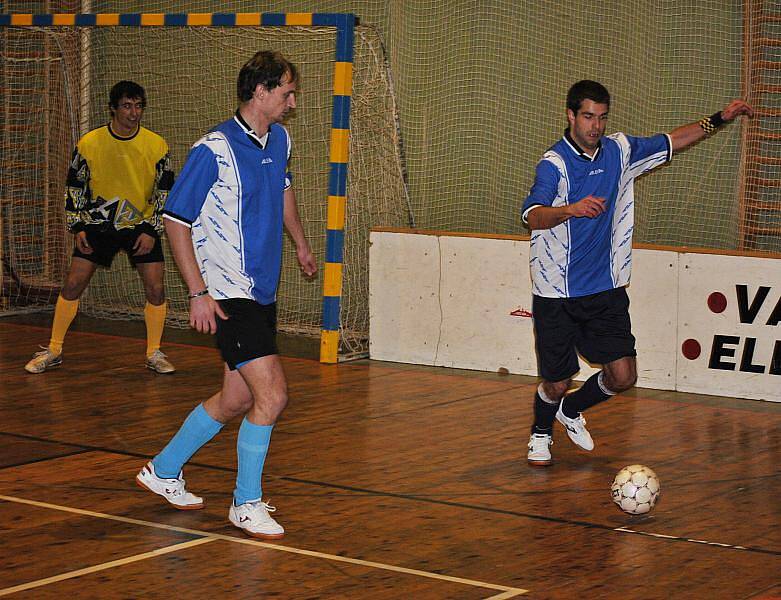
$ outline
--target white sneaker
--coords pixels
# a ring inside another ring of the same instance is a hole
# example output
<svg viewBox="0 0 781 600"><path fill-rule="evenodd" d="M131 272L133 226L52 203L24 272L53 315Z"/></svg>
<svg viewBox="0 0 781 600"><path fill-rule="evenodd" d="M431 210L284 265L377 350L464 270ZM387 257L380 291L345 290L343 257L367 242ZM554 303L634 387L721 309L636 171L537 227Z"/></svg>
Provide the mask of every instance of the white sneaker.
<svg viewBox="0 0 781 600"><path fill-rule="evenodd" d="M152 492L161 496L173 506L178 509L183 510L189 510L200 509L204 507L203 499L185 490L185 482L180 471L179 478L171 479L166 479L158 477L155 473L153 464L149 461L135 478L138 485Z"/></svg>
<svg viewBox="0 0 781 600"><path fill-rule="evenodd" d="M151 355L146 358L145 365L147 368L151 369L160 374L167 374L175 372L175 368L164 353L158 349L154 351Z"/></svg>
<svg viewBox="0 0 781 600"><path fill-rule="evenodd" d="M553 443L552 436L547 434L531 434L528 445L528 452L527 459L530 464L537 466L546 466L551 464L552 459L550 447Z"/></svg>
<svg viewBox="0 0 781 600"><path fill-rule="evenodd" d="M33 358L25 365L25 370L30 373L37 374L44 372L48 369L56 367L62 364L62 353L56 355L47 347L42 347L41 345L42 350L34 354Z"/></svg>
<svg viewBox="0 0 781 600"><path fill-rule="evenodd" d="M563 413L562 409L563 401L559 406L556 416L556 419L566 428L568 436L576 445L585 450L590 451L594 449L594 442L586 427L586 421L581 413L576 419L569 418Z"/></svg>
<svg viewBox="0 0 781 600"><path fill-rule="evenodd" d="M260 500L248 502L236 507L232 502L228 517L231 523L252 537L270 539L275 539L282 538L284 534L284 529L270 516L269 512L275 512L276 508Z"/></svg>

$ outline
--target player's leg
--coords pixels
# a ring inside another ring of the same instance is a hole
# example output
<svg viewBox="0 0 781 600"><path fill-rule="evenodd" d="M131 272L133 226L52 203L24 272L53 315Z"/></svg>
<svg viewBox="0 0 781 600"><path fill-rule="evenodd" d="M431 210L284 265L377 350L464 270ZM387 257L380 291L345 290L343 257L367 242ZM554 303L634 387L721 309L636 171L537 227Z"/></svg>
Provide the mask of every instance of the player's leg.
<svg viewBox="0 0 781 600"><path fill-rule="evenodd" d="M229 512L229 518L232 523L254 537L276 539L284 536L284 529L268 514L276 509L263 501L262 480L263 469L274 425L287 403L287 386L280 358L276 354L261 357L241 365L238 370L252 392L253 402L240 427L237 442L238 471L233 503Z"/></svg>
<svg viewBox="0 0 781 600"><path fill-rule="evenodd" d="M193 409L174 436L160 453L141 470L136 479L140 485L161 496L175 507L181 509L196 509L203 507L203 499L186 491L182 471L183 466L198 450L215 436L230 419L247 411L252 404L252 396L244 381L237 371L230 371L226 364L224 378L221 390Z"/></svg>
<svg viewBox="0 0 781 600"><path fill-rule="evenodd" d="M287 386L279 355L270 355L253 360L241 366L238 370L251 391L253 402L240 427L237 446L238 458L238 473L234 495L235 504L240 505L248 502L259 501L262 497L262 472L274 425L287 403Z"/></svg>
<svg viewBox="0 0 781 600"><path fill-rule="evenodd" d="M252 404L251 392L237 371L228 369L227 364L224 369L224 376L221 390L199 405L187 417L177 433L160 453L152 461L159 476L168 478L177 476L186 462L204 445L214 437L229 420L246 412Z"/></svg>
<svg viewBox="0 0 781 600"><path fill-rule="evenodd" d="M154 246L150 252L146 254L135 256L132 244L127 250L131 261L135 266L141 278L144 287L146 299L144 313L147 335L146 360L145 365L157 373L166 374L175 372L175 368L160 348L167 310L164 285L164 267L162 247L159 237L155 236ZM134 244L141 232L134 232L128 239L128 243Z"/></svg>
<svg viewBox="0 0 781 600"><path fill-rule="evenodd" d="M276 344L276 308L274 304L264 306L248 299L220 300L220 306L230 318L218 321L217 341L226 363L243 379L251 396L251 404L245 408L246 414L240 427L237 443L237 455L238 471L234 496L229 513L229 521L254 537L281 538L285 530L268 514L276 509L263 502L261 482L263 469L274 424L287 403L287 386Z"/></svg>
<svg viewBox="0 0 781 600"><path fill-rule="evenodd" d="M55 310L49 347L56 354L61 354L65 336L78 311L79 299L88 285L97 268L98 264L78 257L73 257L70 267L59 296Z"/></svg>
<svg viewBox="0 0 781 600"><path fill-rule="evenodd" d="M551 451L553 426L560 401L570 384L571 377L578 369L575 341L577 334L577 327L568 314L567 306L569 299L534 297L533 304L535 339L540 374L543 380L537 389L534 399L534 418L528 448L527 461L533 465L547 465L551 463Z"/></svg>
<svg viewBox="0 0 781 600"><path fill-rule="evenodd" d="M578 316L583 322L582 333L577 346L587 361L603 364L603 369L593 375L577 390L562 401L557 418L566 428L570 439L586 450L593 449L593 441L585 426L585 419L582 415L586 410L631 387L636 379L635 352L635 340L631 332L628 297L624 288L618 288L583 298L579 305L580 312Z"/></svg>
<svg viewBox="0 0 781 600"><path fill-rule="evenodd" d="M70 326L78 311L79 299L89 283L98 265L110 264L116 251L104 244L101 238L88 232L87 235L89 243L93 250L93 254L84 254L74 247L73 257L55 306L50 339L48 346L41 351L36 353L33 357L25 366L25 370L30 373L37 374L61 364L64 339Z"/></svg>

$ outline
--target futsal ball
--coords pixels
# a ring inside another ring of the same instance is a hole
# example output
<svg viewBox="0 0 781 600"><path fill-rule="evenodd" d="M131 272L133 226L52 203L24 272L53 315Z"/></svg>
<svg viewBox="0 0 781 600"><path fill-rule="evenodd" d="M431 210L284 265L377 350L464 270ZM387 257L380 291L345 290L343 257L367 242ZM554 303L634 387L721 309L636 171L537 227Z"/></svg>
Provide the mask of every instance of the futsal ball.
<svg viewBox="0 0 781 600"><path fill-rule="evenodd" d="M634 464L623 468L616 475L612 485L612 498L619 508L628 514L637 515L648 513L654 506L660 496L660 481L654 471L647 466Z"/></svg>

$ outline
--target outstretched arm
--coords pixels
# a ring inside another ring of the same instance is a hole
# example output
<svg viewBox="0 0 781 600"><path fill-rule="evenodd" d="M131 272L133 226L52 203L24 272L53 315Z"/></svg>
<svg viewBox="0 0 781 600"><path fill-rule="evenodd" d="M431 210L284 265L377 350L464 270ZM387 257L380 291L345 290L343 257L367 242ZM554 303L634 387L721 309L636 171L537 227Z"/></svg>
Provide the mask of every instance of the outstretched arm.
<svg viewBox="0 0 781 600"><path fill-rule="evenodd" d="M722 110L709 117L704 118L699 121L678 127L669 134L671 138L672 142L673 151L676 152L685 148L705 137L707 135L714 132L723 124L729 123L739 116L744 114L750 118L753 117L754 112L751 106L741 99L735 99Z"/></svg>

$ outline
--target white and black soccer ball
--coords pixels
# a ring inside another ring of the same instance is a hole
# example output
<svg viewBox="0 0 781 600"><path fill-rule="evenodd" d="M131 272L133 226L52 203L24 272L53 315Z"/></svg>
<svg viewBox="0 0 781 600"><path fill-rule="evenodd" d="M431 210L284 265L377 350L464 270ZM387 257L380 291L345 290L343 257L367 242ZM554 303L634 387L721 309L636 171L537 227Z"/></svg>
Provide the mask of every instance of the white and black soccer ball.
<svg viewBox="0 0 781 600"><path fill-rule="evenodd" d="M622 468L616 475L611 487L613 500L620 509L629 514L636 515L648 513L655 506L660 494L660 481L655 472L647 466L635 464Z"/></svg>

